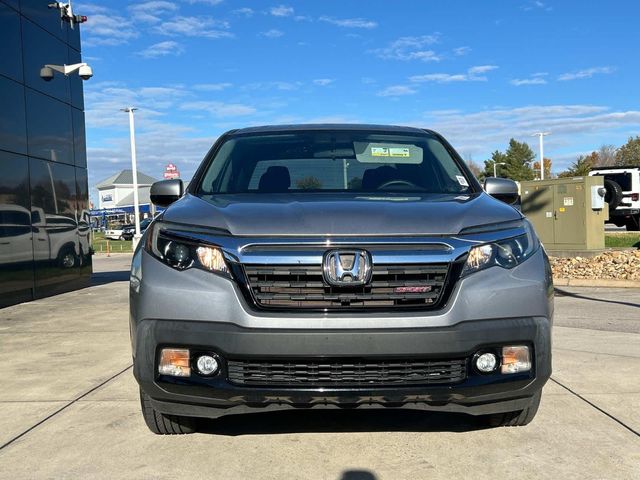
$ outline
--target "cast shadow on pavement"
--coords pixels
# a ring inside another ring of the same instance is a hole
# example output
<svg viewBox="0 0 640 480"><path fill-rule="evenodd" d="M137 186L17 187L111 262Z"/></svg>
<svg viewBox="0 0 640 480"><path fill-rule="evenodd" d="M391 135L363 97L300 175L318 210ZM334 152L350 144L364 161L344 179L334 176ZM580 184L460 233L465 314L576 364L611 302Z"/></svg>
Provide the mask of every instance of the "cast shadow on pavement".
<svg viewBox="0 0 640 480"><path fill-rule="evenodd" d="M581 299L599 302L616 304L628 306L638 308L640 308L640 303L627 302L623 301L611 300L600 298L591 297L571 292L556 287L554 288L556 296L566 296Z"/></svg>
<svg viewBox="0 0 640 480"><path fill-rule="evenodd" d="M339 480L377 480L378 477L370 471L366 470L346 470L340 476Z"/></svg>
<svg viewBox="0 0 640 480"><path fill-rule="evenodd" d="M91 286L96 286L116 282L129 281L130 275L130 270L117 270L116 271L98 272L94 272L91 277Z"/></svg>
<svg viewBox="0 0 640 480"><path fill-rule="evenodd" d="M202 433L233 436L264 434L319 433L370 432L466 432L489 428L482 418L463 414L425 411L405 409L327 410L295 410L229 415L213 420L202 420L198 430Z"/></svg>

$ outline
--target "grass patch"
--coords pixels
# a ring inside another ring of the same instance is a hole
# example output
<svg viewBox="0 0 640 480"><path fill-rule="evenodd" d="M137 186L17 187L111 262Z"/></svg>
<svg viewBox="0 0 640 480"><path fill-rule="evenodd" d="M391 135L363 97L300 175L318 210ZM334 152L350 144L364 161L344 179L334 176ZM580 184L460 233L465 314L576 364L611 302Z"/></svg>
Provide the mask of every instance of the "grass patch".
<svg viewBox="0 0 640 480"><path fill-rule="evenodd" d="M94 252L99 253L107 253L107 240L109 243L109 248L111 253L121 253L132 252L132 246L133 242L124 240L124 241L105 239L104 233L98 232L94 232L92 245Z"/></svg>
<svg viewBox="0 0 640 480"><path fill-rule="evenodd" d="M605 246L609 248L627 248L631 247L640 248L640 233L619 233L615 234L605 234Z"/></svg>

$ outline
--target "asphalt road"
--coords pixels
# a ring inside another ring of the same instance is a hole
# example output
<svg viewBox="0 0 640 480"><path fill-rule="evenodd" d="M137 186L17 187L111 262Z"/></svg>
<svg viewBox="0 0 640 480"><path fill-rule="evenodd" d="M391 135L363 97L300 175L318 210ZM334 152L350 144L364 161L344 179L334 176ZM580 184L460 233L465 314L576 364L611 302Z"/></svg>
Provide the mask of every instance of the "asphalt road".
<svg viewBox="0 0 640 480"><path fill-rule="evenodd" d="M556 301L556 325L554 333L554 374L544 391L541 408L534 422L525 428L485 429L477 419L460 415L381 410L363 411L301 411L231 416L207 423L202 433L177 437L160 437L149 433L140 415L137 388L131 374L126 282L129 257L116 255L110 258L95 258L95 287L0 310L0 362L6 371L0 378L0 407L2 411L0 434L0 479L45 478L96 478L317 479L354 480L468 478L481 479L522 478L639 479L640 471L640 290L563 287Z"/></svg>

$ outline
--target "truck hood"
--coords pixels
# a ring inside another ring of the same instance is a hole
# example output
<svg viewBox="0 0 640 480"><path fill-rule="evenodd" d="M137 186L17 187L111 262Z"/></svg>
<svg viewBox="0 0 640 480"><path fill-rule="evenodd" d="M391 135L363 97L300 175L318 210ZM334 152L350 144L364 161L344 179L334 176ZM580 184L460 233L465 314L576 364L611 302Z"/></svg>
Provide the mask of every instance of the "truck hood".
<svg viewBox="0 0 640 480"><path fill-rule="evenodd" d="M201 227L219 229L238 236L335 236L358 235L366 236L395 235L449 235L456 234L466 227L518 220L523 216L512 207L483 193L464 195L435 194L406 196L388 193L384 196L345 194L314 193L314 194L230 194L214 196L197 197L187 194L168 208L164 213L165 221Z"/></svg>

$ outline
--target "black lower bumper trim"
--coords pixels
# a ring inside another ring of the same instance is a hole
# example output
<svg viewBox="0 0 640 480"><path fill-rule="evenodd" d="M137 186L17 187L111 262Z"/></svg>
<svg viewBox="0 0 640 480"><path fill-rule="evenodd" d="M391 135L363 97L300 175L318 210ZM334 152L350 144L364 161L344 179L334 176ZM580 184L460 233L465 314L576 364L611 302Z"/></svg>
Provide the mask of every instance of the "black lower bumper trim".
<svg viewBox="0 0 640 480"><path fill-rule="evenodd" d="M319 330L249 329L230 324L161 320L147 320L140 322L135 337L134 375L143 389L153 400L158 410L167 413L208 417L216 417L233 411L293 408L314 408L318 406L341 408L367 408L371 406L404 407L483 414L525 408L530 398L541 389L551 374L550 321L543 317L465 322L445 328L353 330ZM380 359L408 357L437 359L468 358L481 348L520 343L531 345L534 356L534 369L530 372L514 375L481 375L472 373L462 382L457 384L392 387L373 386L317 388L311 385L288 388L234 385L226 379L226 366L216 378L205 378L194 375L188 378L158 377L155 373L159 349L163 346L183 346L217 352L223 360L238 358L335 358L354 357Z"/></svg>

